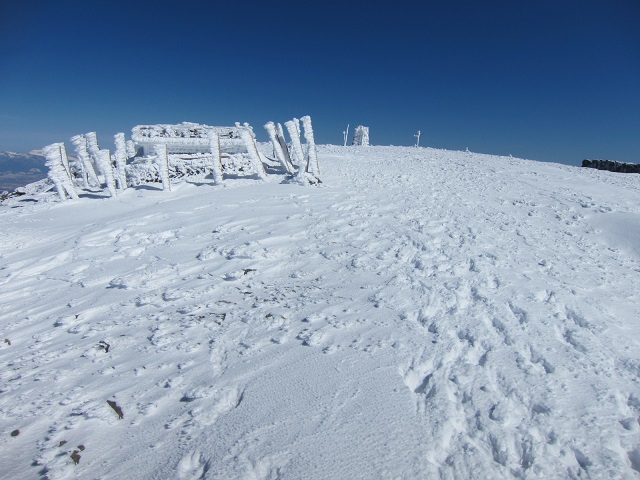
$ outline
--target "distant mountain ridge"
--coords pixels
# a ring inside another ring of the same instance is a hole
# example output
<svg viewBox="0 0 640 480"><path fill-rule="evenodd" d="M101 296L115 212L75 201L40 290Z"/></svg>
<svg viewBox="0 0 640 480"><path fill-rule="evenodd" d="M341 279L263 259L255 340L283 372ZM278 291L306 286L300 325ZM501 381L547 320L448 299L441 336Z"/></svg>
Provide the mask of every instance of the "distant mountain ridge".
<svg viewBox="0 0 640 480"><path fill-rule="evenodd" d="M38 150L34 150L27 153L22 153L6 151L0 152L0 192L7 190L12 190L16 188L39 180L46 177L47 173L47 169L45 165L46 159L42 152Z"/></svg>
<svg viewBox="0 0 640 480"><path fill-rule="evenodd" d="M36 169L46 174L46 169L45 165L46 159L41 151L35 150L28 153L21 153L6 151L0 153L0 172L27 172Z"/></svg>

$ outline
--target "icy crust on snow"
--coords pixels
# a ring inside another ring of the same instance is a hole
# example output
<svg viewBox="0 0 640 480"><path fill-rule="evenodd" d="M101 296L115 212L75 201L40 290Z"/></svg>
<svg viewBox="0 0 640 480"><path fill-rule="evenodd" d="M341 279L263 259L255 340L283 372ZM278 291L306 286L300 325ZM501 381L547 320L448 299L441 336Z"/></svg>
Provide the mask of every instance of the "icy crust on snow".
<svg viewBox="0 0 640 480"><path fill-rule="evenodd" d="M133 186L115 197L51 203L52 192L8 200L0 209L0 308L1 314L0 373L0 463L5 478L92 478L321 479L386 478L500 479L515 478L637 478L640 470L640 309L638 302L640 258L618 242L640 222L640 177L470 153L410 148L319 147L324 189L239 179L224 185L180 183L171 192Z"/></svg>

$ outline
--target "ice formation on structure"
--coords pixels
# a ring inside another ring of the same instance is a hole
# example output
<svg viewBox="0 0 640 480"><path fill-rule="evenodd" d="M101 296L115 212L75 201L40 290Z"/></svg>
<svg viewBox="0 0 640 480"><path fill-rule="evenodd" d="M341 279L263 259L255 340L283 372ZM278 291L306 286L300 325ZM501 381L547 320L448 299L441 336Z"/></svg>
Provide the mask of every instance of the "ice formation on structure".
<svg viewBox="0 0 640 480"><path fill-rule="evenodd" d="M361 126L356 126L353 141L353 145L360 146L369 146L369 127Z"/></svg>
<svg viewBox="0 0 640 480"><path fill-rule="evenodd" d="M291 150L292 156L295 160L294 161L298 166L300 171L305 169L304 162L304 155L302 147L300 140L300 131L298 121L299 120L295 118L291 120L284 123L286 128L287 128L291 141L292 146Z"/></svg>
<svg viewBox="0 0 640 480"><path fill-rule="evenodd" d="M283 142L278 133L274 122L271 121L264 125L265 130L267 131L275 153L277 159L281 163L288 173L293 173L294 169L293 165L291 163L286 145Z"/></svg>
<svg viewBox="0 0 640 480"><path fill-rule="evenodd" d="M119 190L123 190L127 188L126 175L125 166L126 168L127 153L125 135L124 133L119 133L114 136L115 146L116 148L114 156L117 174L116 178Z"/></svg>
<svg viewBox="0 0 640 480"><path fill-rule="evenodd" d="M267 179L266 166L286 176L286 182L305 173L305 184L320 183L318 177L319 171L311 120L308 116L303 118L306 145L300 143L300 120L294 119L286 123L291 139L291 146L287 145L281 125L268 122L265 126L269 135L278 164L260 151L252 127L247 123L242 124L238 122L232 127L217 127L187 122L176 124L138 125L132 129L132 138L127 140L124 133L114 135L115 149L112 155L107 149L100 149L96 131L71 137L77 157L69 162L63 142L47 147L51 180L55 183L60 198L77 198L74 187L89 189L103 188L112 197L129 186L135 186L150 182L162 182L163 189L170 190L172 181L190 177L212 175L215 184L223 184L223 175L245 176L254 174L261 179Z"/></svg>
<svg viewBox="0 0 640 480"><path fill-rule="evenodd" d="M157 163L160 173L161 181L162 179L163 190L171 190L171 188L168 170L168 163L167 146L164 144L158 144L154 146L157 159L156 158Z"/></svg>
<svg viewBox="0 0 640 480"><path fill-rule="evenodd" d="M97 176L87 148L87 141L85 135L77 135L72 137L71 136L71 141L75 148L76 154L82 166L82 174L84 186L86 188L93 186L97 186L101 185Z"/></svg>
<svg viewBox="0 0 640 480"><path fill-rule="evenodd" d="M220 140L219 135L216 131L210 129L209 134L209 138L210 146L212 157L212 173L215 183L219 184L223 183L223 178L221 158Z"/></svg>
<svg viewBox="0 0 640 480"><path fill-rule="evenodd" d="M63 143L55 143L45 147L43 150L47 159L46 165L49 169L48 176L52 181L61 200L66 200L68 196L73 199L77 199L78 197L72 182L68 167L68 161L66 158L66 150Z"/></svg>
<svg viewBox="0 0 640 480"><path fill-rule="evenodd" d="M311 119L308 115L301 118L304 128L304 134L307 145L307 164L306 171L317 177L319 174L319 168L315 143L311 121Z"/></svg>
<svg viewBox="0 0 640 480"><path fill-rule="evenodd" d="M114 171L111 161L111 156L108 149L102 149L97 152L99 166L101 171L105 178L106 185L109 192L112 197L116 197L117 193Z"/></svg>

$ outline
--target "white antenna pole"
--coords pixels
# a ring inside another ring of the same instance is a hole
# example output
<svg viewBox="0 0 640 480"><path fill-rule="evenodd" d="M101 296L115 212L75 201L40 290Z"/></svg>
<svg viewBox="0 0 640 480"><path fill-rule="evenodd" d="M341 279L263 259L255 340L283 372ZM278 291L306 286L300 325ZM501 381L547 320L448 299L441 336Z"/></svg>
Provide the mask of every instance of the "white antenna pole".
<svg viewBox="0 0 640 480"><path fill-rule="evenodd" d="M420 130L413 136L417 138L417 140L415 146L416 148L419 147L419 143L421 134Z"/></svg>
<svg viewBox="0 0 640 480"><path fill-rule="evenodd" d="M343 131L344 141L344 146L348 145L347 144L348 136L349 127L349 123L345 131Z"/></svg>

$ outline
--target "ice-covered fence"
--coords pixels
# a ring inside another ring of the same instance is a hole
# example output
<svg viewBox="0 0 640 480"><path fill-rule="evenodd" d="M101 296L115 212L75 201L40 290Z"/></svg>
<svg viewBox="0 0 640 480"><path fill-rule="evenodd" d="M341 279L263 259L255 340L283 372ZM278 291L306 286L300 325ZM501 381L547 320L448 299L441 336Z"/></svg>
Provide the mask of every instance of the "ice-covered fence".
<svg viewBox="0 0 640 480"><path fill-rule="evenodd" d="M359 125L355 129L353 140L353 145L360 146L369 146L369 127Z"/></svg>
<svg viewBox="0 0 640 480"><path fill-rule="evenodd" d="M293 173L294 170L284 138L280 137L274 122L271 121L264 125L264 127L267 132L273 147L274 152L277 159L282 165L288 173Z"/></svg>
<svg viewBox="0 0 640 480"><path fill-rule="evenodd" d="M257 174L261 179L265 179L267 175L259 155L253 134L252 129L246 127L241 130L241 134L244 142L246 146L248 153L250 159L253 167Z"/></svg>
<svg viewBox="0 0 640 480"><path fill-rule="evenodd" d="M86 139L87 149L89 154L93 160L94 164L99 165L100 160L99 159L99 153L100 149L98 144L97 133L95 132L89 132L83 135Z"/></svg>
<svg viewBox="0 0 640 480"><path fill-rule="evenodd" d="M87 141L84 135L77 135L72 137L71 136L71 141L74 146L77 156L82 167L82 175L84 186L84 188L101 186L97 176L87 148Z"/></svg>
<svg viewBox="0 0 640 480"><path fill-rule="evenodd" d="M212 173L215 183L221 183L223 170L233 174L244 174L249 171L256 174L261 178L265 178L266 174L262 161L262 157L256 146L255 136L250 125L237 123L232 127L215 127L187 122L175 125L165 124L135 126L132 131L132 138L140 155L135 167L138 171L135 177L141 178L147 175L141 175L145 157L155 157L155 145L166 145L167 152L170 176L177 177ZM215 136L215 147L211 142Z"/></svg>
<svg viewBox="0 0 640 480"><path fill-rule="evenodd" d="M120 178L114 167L109 150L100 149L96 132L87 132L84 136L86 140L87 149L90 155L97 167L98 173L102 175L105 181L106 188L111 196L116 196L116 180L119 180ZM126 174L125 172L124 184L126 187Z"/></svg>
<svg viewBox="0 0 640 480"><path fill-rule="evenodd" d="M311 174L317 178L320 175L317 157L317 151L310 116L305 116L301 119L303 124L305 140L307 145L306 160L306 172Z"/></svg>
<svg viewBox="0 0 640 480"><path fill-rule="evenodd" d="M163 188L163 190L171 190L171 187L169 175L169 168L168 159L167 148L166 144L156 144L155 147L156 159L159 170Z"/></svg>
<svg viewBox="0 0 640 480"><path fill-rule="evenodd" d="M77 199L78 195L74 187L71 173L69 169L68 160L64 143L55 143L44 147L43 151L47 160L46 165L49 169L48 176L52 181L61 200L67 200L67 196L73 199Z"/></svg>
<svg viewBox="0 0 640 480"><path fill-rule="evenodd" d="M178 125L144 125L133 127L131 140L127 140L122 132L114 135L115 149L112 156L108 149L100 149L96 132L73 136L71 140L77 154L77 160L70 164L63 143L54 144L47 147L50 176L61 198L78 198L74 188L82 183L83 188L104 188L112 197L129 186L150 182L162 182L163 189L171 190L171 179L211 173L215 184L223 183L223 176L230 172L238 175L255 174L263 180L268 176L264 166L277 166L259 151L254 132L250 125L237 123L232 127L214 127L185 122ZM314 136L310 117L306 116L302 120L306 144L302 145L300 121L295 118L285 124L291 138L291 147L286 142L282 125L269 122L265 125L278 160L287 174L292 175L302 184L319 183L319 170Z"/></svg>
<svg viewBox="0 0 640 480"><path fill-rule="evenodd" d="M115 178L114 171L111 161L111 157L110 153L108 149L100 149L97 154L99 168L101 172L105 179L106 186L110 196L115 197L117 194Z"/></svg>
<svg viewBox="0 0 640 480"><path fill-rule="evenodd" d="M233 127L220 127L198 124L190 122L185 122L176 125L164 124L135 126L132 130L132 140L137 148L141 149L140 156L155 156L154 146L160 144L166 145L168 155L179 154L206 154L210 152L209 132L214 131L219 135L221 147L225 152L238 153L245 150L245 145L241 135L241 130L247 128L239 125Z"/></svg>
<svg viewBox="0 0 640 480"><path fill-rule="evenodd" d="M123 133L117 133L114 137L115 148L114 157L116 168L116 175L117 185L120 190L124 190L127 188L126 171L126 162L128 158L125 134Z"/></svg>
<svg viewBox="0 0 640 480"><path fill-rule="evenodd" d="M223 175L222 170L221 155L220 138L218 132L212 130L208 132L209 139L209 143L212 156L211 166L212 174L214 179L214 183L219 184L223 183Z"/></svg>
<svg viewBox="0 0 640 480"><path fill-rule="evenodd" d="M289 148L285 141L281 125L270 122L264 125L272 144L275 155L288 173L295 172L295 182L303 184L314 184L321 183L319 179L319 166L317 157L317 153L311 119L308 115L301 118L304 130L304 135L306 143L303 148L300 136L300 120L295 118L285 123L292 144Z"/></svg>
<svg viewBox="0 0 640 480"><path fill-rule="evenodd" d="M292 158L294 162L298 167L298 169L302 168L304 169L303 163L304 161L304 155L300 139L300 135L299 122L297 118L292 119L292 120L285 122L285 126L289 134L291 141L292 148L291 149Z"/></svg>

